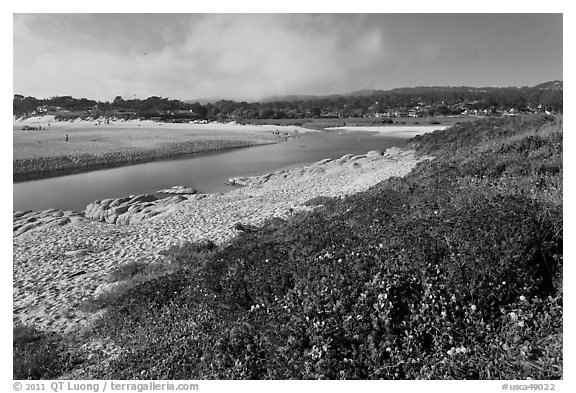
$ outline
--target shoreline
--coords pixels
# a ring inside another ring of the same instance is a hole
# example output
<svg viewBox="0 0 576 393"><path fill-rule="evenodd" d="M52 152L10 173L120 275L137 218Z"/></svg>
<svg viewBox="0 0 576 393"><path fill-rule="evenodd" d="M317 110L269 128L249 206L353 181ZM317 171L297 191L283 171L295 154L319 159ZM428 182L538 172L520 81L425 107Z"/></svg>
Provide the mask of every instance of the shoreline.
<svg viewBox="0 0 576 393"><path fill-rule="evenodd" d="M429 133L439 130L444 130L452 126L450 125L388 125L382 126L379 125L375 126L353 126L329 127L324 130L334 132L345 132L349 131L358 132L367 132L384 136L404 138L411 138L417 135Z"/></svg>
<svg viewBox="0 0 576 393"><path fill-rule="evenodd" d="M80 311L81 304L108 289L107 276L115 267L135 261L159 262L163 260L162 251L184 243L208 240L221 244L237 236L236 223L258 227L266 220L276 217L286 219L296 212L313 210L304 203L319 196L336 198L361 192L392 176L405 176L418 163L427 158L417 157L414 151L391 147L385 154L378 152L354 156L350 154L335 160L322 160L311 165L250 178L250 184L223 194L210 194L201 199L187 195L181 202L169 205L157 215L136 224L124 225L109 224L87 219L70 225L46 227L25 232L13 239L13 323L34 324L43 329L59 331L70 331L87 325L96 315Z"/></svg>
<svg viewBox="0 0 576 393"><path fill-rule="evenodd" d="M197 157L239 149L277 143L272 141L267 142L263 141L244 142L230 141L214 141L213 143L207 142L173 143L177 146L168 146L162 150L145 150L125 152L120 151L97 155L42 157L13 160L13 183L19 183L82 173L159 161ZM198 143L202 146L197 147Z"/></svg>
<svg viewBox="0 0 576 393"><path fill-rule="evenodd" d="M99 125L99 120L54 121L54 116L38 116L24 119L14 119L14 132L18 132L21 138L41 139L48 132L62 137L67 132L76 139L76 131L94 133L121 130L133 133L132 139L141 139L145 141L133 143L139 147L124 146L121 135L118 145L123 150L110 150L110 146L95 153L90 152L91 145L84 140L82 148L55 144L53 134L51 140L37 140L38 144L51 142L52 146L39 148L28 142L27 146L34 152L22 154L24 147L17 148L15 143L13 162L13 183L32 181L158 161L189 158L243 148L284 142L287 138L300 133L333 132L365 132L394 137L405 138L449 127L449 125L384 125L327 127L323 130L310 129L294 125L276 125L225 123L162 123L145 120L112 121L108 124ZM191 140L167 140L159 144L148 135L152 129L155 133L159 130L173 132L174 139L182 139L179 133L184 132ZM24 130L24 135L17 128L24 126L44 127L43 131L36 131L36 135ZM194 132L212 132L214 139L206 139L204 134L197 137ZM57 151L50 151L52 147ZM89 141L95 142L96 138Z"/></svg>
<svg viewBox="0 0 576 393"><path fill-rule="evenodd" d="M53 116L43 116L13 121L14 152L13 157L13 183L42 179L161 160L187 158L205 154L211 154L228 150L282 142L288 138L300 133L319 132L300 127L290 126L246 126L235 123L216 123L200 124L178 123L163 123L136 120L124 121L113 121L107 124L97 121L78 120L69 122L63 121L54 122ZM32 126L32 130L23 129Z"/></svg>

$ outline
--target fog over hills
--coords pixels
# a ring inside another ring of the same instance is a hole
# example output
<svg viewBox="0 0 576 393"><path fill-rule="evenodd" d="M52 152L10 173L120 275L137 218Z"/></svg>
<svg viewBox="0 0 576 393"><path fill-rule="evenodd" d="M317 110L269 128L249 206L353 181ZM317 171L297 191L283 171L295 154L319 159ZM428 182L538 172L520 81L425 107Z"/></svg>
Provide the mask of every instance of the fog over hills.
<svg viewBox="0 0 576 393"><path fill-rule="evenodd" d="M460 86L427 86L405 87L391 89L387 90L379 89L367 89L357 90L345 93L322 95L299 94L279 95L273 95L264 98L258 101L264 103L275 102L283 102L310 101L327 99L357 97L366 97L383 94L398 93L406 94L408 93L419 94L424 91L428 92L435 91L446 91L464 89L473 92L484 92L495 91L499 89L518 88L535 88L543 90L563 90L563 81L556 80L542 83L532 86L526 86L520 87L516 86L500 87L490 86L482 87ZM202 104L213 103L223 100L242 101L224 97L204 97L195 99L185 100L186 103L198 103Z"/></svg>

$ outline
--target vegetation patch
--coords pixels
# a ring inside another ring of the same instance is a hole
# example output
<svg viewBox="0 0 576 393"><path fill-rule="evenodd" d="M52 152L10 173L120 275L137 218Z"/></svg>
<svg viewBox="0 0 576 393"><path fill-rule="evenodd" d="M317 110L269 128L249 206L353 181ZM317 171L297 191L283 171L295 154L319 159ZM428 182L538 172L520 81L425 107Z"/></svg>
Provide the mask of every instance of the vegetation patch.
<svg viewBox="0 0 576 393"><path fill-rule="evenodd" d="M64 343L63 338L53 333L45 333L38 330L34 327L25 325L16 325L13 329L13 379L25 380L28 379L53 379L69 369L80 360L72 356L70 351Z"/></svg>

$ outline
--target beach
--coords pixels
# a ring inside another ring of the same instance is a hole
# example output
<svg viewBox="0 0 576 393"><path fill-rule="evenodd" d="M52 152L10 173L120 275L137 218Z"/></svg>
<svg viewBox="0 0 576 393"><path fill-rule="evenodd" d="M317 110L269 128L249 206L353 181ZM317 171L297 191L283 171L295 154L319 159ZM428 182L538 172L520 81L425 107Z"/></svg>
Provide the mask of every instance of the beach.
<svg viewBox="0 0 576 393"><path fill-rule="evenodd" d="M95 120L55 121L54 116L38 116L25 119L15 119L13 123L13 178L16 182L57 176L177 157L184 157L258 145L281 142L286 138L299 134L317 131L295 126L249 125L239 125L235 123L210 123L204 124L182 123L165 123L146 120Z"/></svg>
<svg viewBox="0 0 576 393"><path fill-rule="evenodd" d="M362 191L392 176L405 176L422 158L417 158L413 151L391 148L384 154L378 152L357 156L348 155L336 160L324 160L309 166L280 171L263 176L244 179L246 185L224 194L212 194L204 197L184 196L185 200L168 206L158 215L132 225L116 225L87 219L63 226L58 225L31 230L13 239L13 317L15 323L33 324L43 329L65 332L86 326L97 315L81 311L81 305L108 289L107 277L112 270L120 265L136 261L151 263L163 260L160 251L189 242L209 240L221 245L239 233L234 227L236 223L258 227L267 219L274 217L285 218L300 211L311 210L303 203L318 196L340 197Z"/></svg>
<svg viewBox="0 0 576 393"><path fill-rule="evenodd" d="M417 135L433 132L437 130L443 130L450 127L451 125L388 125L384 126L357 126L327 127L326 131L355 131L376 133L378 134L406 138L411 138Z"/></svg>

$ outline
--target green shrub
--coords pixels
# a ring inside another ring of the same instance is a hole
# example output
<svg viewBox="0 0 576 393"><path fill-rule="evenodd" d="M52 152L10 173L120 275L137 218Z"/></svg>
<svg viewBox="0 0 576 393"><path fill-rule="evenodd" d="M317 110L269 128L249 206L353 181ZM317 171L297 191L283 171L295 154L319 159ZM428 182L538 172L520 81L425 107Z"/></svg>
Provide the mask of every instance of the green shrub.
<svg viewBox="0 0 576 393"><path fill-rule="evenodd" d="M109 276L109 282L116 282L133 278L134 276L145 273L149 268L149 264L145 262L138 261L135 261L123 264L113 269Z"/></svg>
<svg viewBox="0 0 576 393"><path fill-rule="evenodd" d="M197 264L204 259L212 255L217 250L217 246L212 240L205 240L198 242L185 242L179 246L172 246L167 250L159 252L160 254L166 256L170 262L179 266L186 265L193 261Z"/></svg>
<svg viewBox="0 0 576 393"><path fill-rule="evenodd" d="M304 206L316 207L317 206L331 205L335 200L334 198L327 197L323 196L319 196L309 200L304 203Z"/></svg>
<svg viewBox="0 0 576 393"><path fill-rule="evenodd" d="M69 367L73 359L63 343L62 338L55 334L42 332L33 327L25 325L15 325L13 329L13 379L31 379L35 380L40 379L54 379Z"/></svg>

